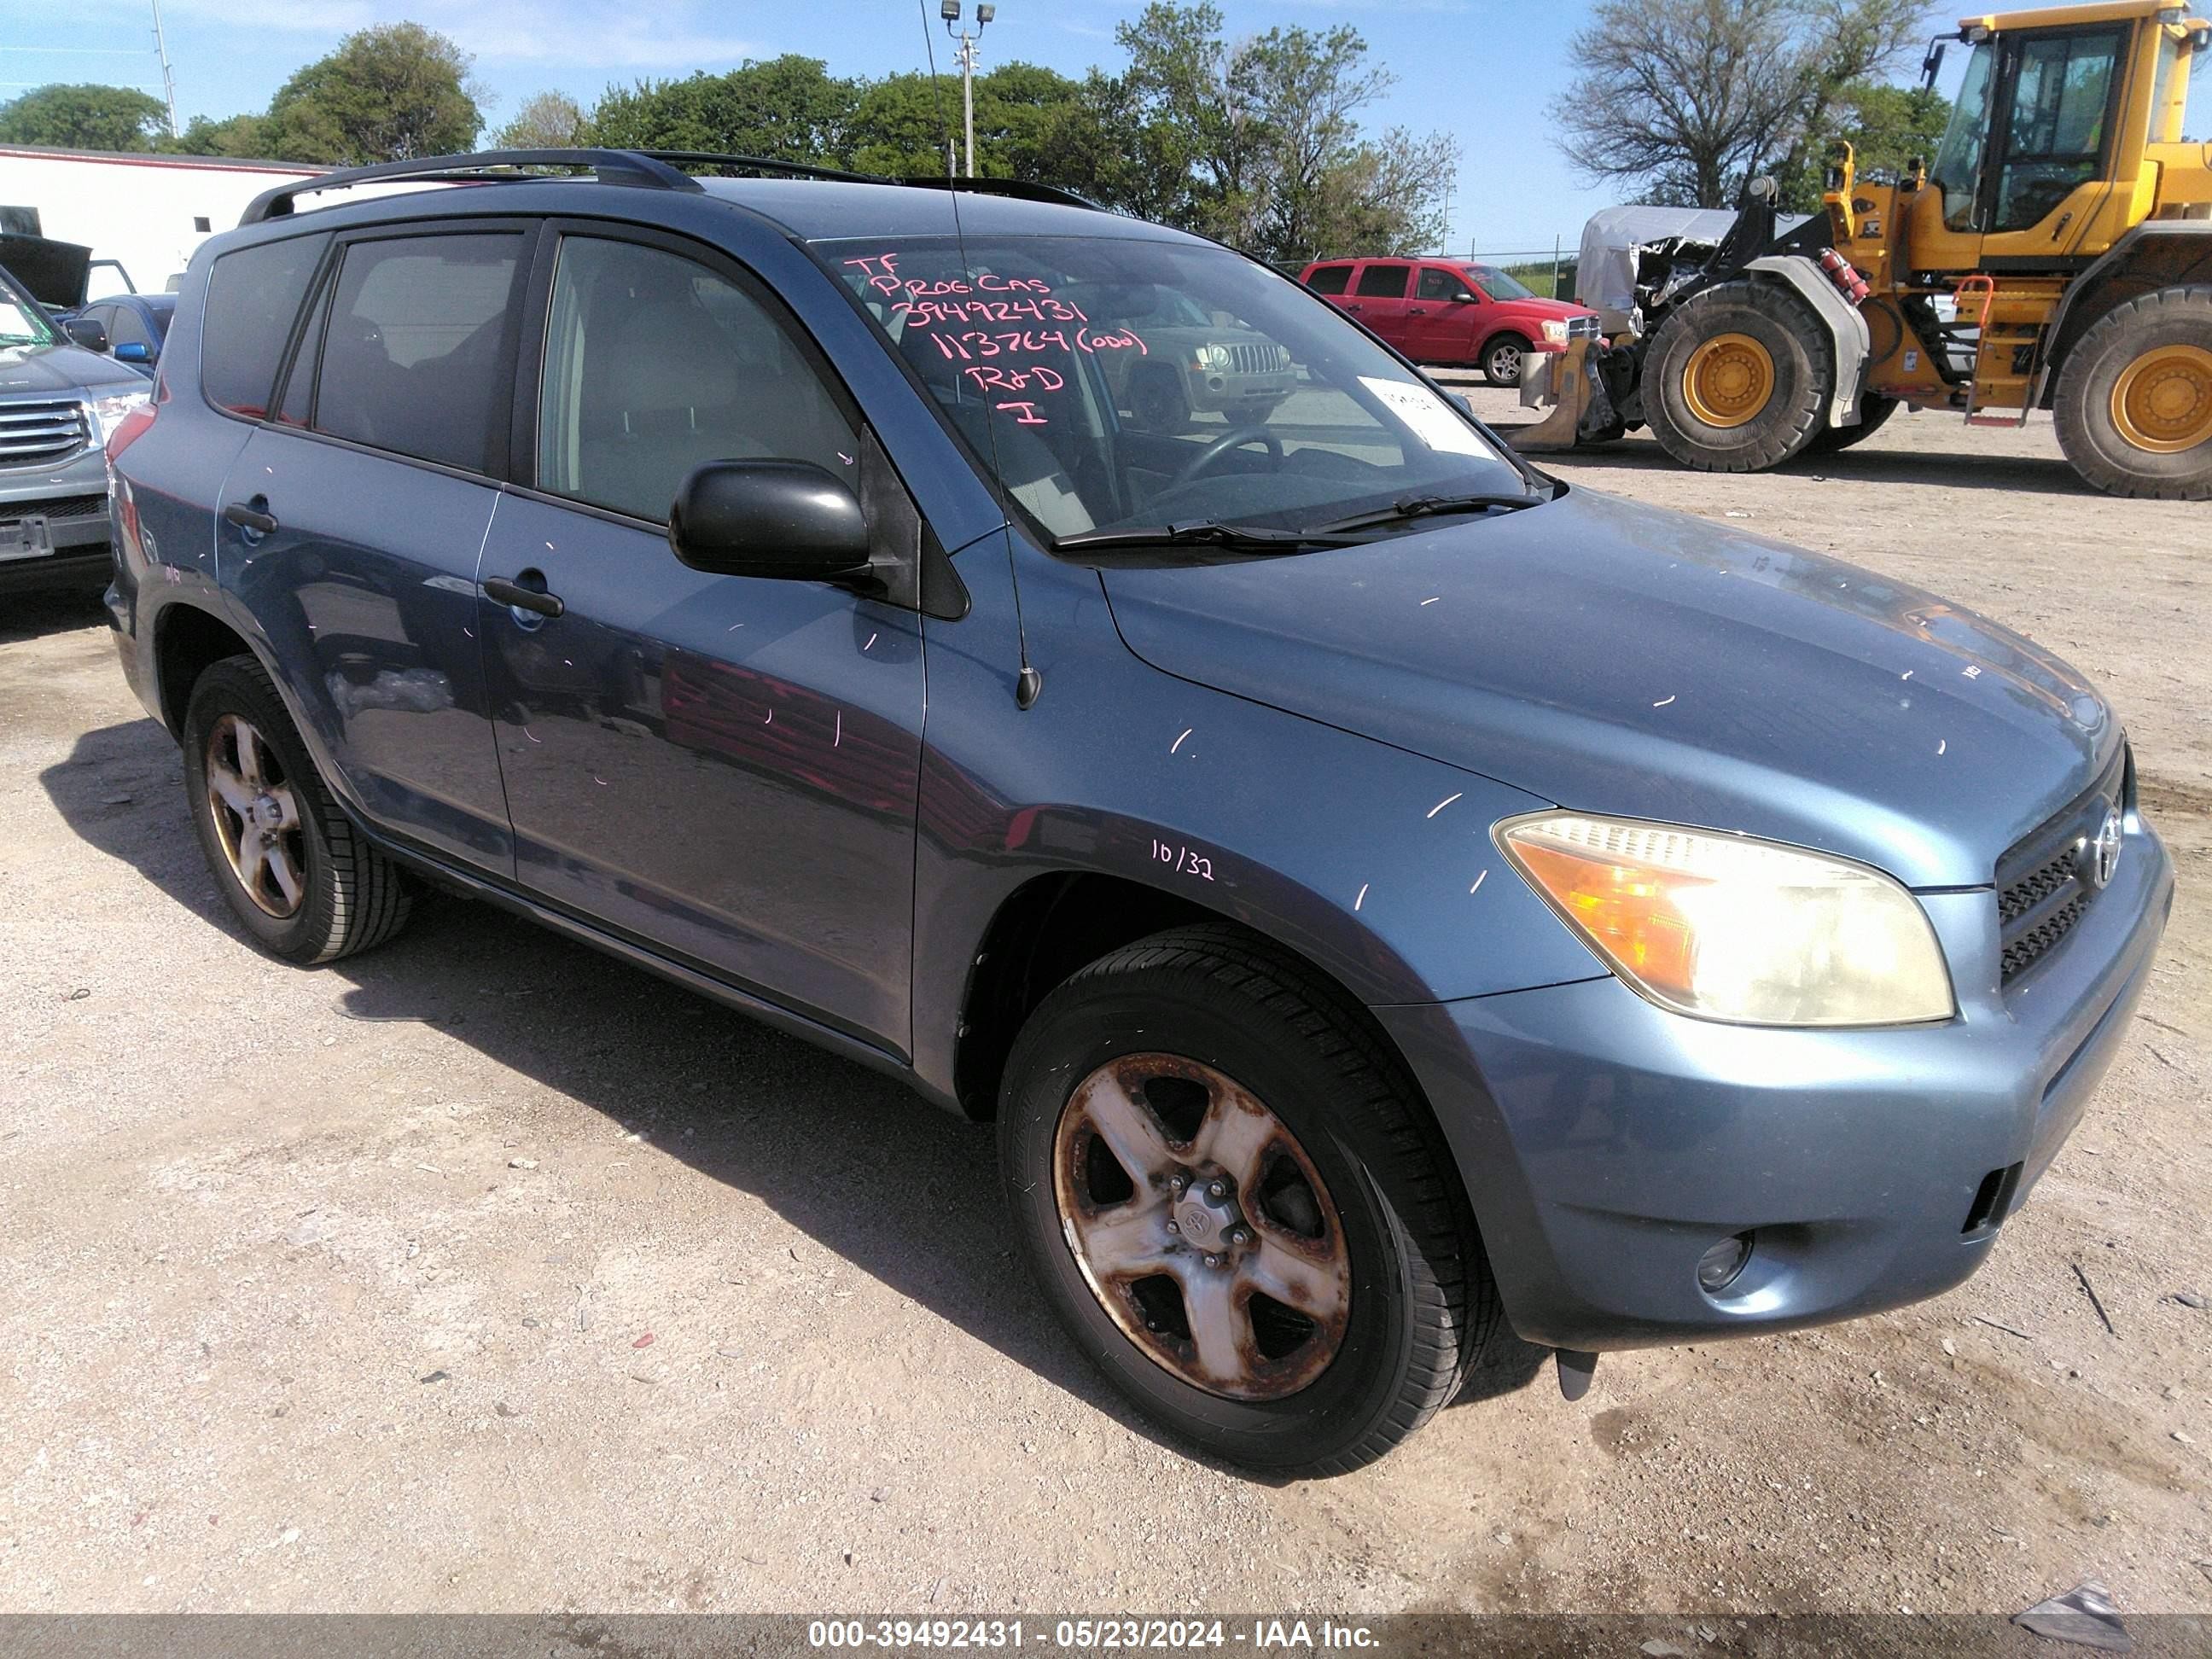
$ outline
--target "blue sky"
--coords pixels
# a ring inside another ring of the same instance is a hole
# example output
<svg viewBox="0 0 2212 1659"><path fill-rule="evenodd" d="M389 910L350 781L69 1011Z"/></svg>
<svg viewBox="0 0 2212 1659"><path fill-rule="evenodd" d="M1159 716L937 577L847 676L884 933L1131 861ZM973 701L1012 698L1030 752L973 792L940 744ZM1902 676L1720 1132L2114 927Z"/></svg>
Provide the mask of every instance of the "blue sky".
<svg viewBox="0 0 2212 1659"><path fill-rule="evenodd" d="M182 118L258 109L295 68L330 50L345 32L408 16L448 33L473 54L495 125L534 90L557 87L588 105L612 82L722 70L744 58L795 52L826 59L834 73L876 75L922 66L924 41L915 0L166 0L162 7ZM1583 187L1544 135L1542 109L1566 80L1563 44L1588 13L1585 0L1222 0L1232 36L1280 25L1354 24L1399 83L1370 122L1453 132L1465 153L1452 212L1451 248L1492 252L1548 246L1556 234L1571 249L1589 212L1614 200L1612 191ZM47 0L0 0L0 81L99 80L158 88L149 0L76 0L62 14ZM1002 0L982 40L985 67L1018 58L1076 75L1092 64L1119 67L1113 27L1142 0ZM940 70L950 62L936 0L927 0Z"/></svg>

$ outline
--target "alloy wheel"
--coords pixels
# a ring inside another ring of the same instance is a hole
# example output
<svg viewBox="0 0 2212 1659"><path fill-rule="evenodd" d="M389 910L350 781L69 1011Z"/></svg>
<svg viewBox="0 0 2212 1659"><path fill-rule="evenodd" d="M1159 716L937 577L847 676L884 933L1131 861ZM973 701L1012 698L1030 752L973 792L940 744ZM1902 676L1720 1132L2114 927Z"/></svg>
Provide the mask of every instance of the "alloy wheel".
<svg viewBox="0 0 2212 1659"><path fill-rule="evenodd" d="M289 918L298 912L306 896L304 838L297 797L278 758L258 728L240 715L223 714L210 729L205 757L206 803L216 833L239 885L258 908L273 918Z"/></svg>
<svg viewBox="0 0 2212 1659"><path fill-rule="evenodd" d="M1180 1056L1150 1052L1120 1056L1093 1072L1070 1095L1054 1137L1054 1193L1064 1239L1092 1294L1126 1337L1170 1375L1207 1393L1239 1401L1277 1401L1309 1386L1328 1369L1343 1340L1351 1309L1351 1263L1340 1218L1315 1166L1285 1124L1257 1098L1215 1068Z"/></svg>

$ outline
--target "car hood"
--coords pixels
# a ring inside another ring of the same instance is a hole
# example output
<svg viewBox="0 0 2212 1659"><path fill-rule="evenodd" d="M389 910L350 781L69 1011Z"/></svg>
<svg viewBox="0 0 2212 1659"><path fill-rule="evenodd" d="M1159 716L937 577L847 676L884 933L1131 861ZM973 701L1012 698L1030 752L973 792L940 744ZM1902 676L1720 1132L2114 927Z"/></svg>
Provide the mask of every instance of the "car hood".
<svg viewBox="0 0 2212 1659"><path fill-rule="evenodd" d="M143 390L147 377L108 356L71 343L41 346L0 348L0 400L13 396L32 396L113 386Z"/></svg>
<svg viewBox="0 0 2212 1659"><path fill-rule="evenodd" d="M1915 888L1986 885L2003 850L2087 788L2121 739L2110 708L2076 672L2016 635L1923 592L1844 564L1703 520L1577 489L1545 505L1345 548L1232 564L1105 570L1103 580L1120 633L1134 653L1161 670L1465 768L1572 809L1709 826L1826 849L1884 868Z"/></svg>
<svg viewBox="0 0 2212 1659"><path fill-rule="evenodd" d="M1576 303L1540 297L1496 301L1492 302L1523 316L1562 319L1595 314L1588 308Z"/></svg>

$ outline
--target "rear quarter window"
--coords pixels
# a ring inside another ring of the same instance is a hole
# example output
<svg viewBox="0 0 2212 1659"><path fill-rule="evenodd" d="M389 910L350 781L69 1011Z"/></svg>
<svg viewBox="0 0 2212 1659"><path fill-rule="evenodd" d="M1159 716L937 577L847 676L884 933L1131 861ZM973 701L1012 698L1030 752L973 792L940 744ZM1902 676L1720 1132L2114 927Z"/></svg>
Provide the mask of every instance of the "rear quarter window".
<svg viewBox="0 0 2212 1659"><path fill-rule="evenodd" d="M280 360L310 283L331 238L325 234L287 239L240 250L217 258L210 270L202 334L201 373L204 395L218 407L257 421L265 416Z"/></svg>
<svg viewBox="0 0 2212 1659"><path fill-rule="evenodd" d="M1370 264L1362 270L1357 288L1358 295L1364 297L1405 297L1411 268L1406 265Z"/></svg>
<svg viewBox="0 0 2212 1659"><path fill-rule="evenodd" d="M1307 278L1306 284L1312 291L1326 295L1342 295L1346 290L1352 267L1349 264L1323 265L1314 270Z"/></svg>

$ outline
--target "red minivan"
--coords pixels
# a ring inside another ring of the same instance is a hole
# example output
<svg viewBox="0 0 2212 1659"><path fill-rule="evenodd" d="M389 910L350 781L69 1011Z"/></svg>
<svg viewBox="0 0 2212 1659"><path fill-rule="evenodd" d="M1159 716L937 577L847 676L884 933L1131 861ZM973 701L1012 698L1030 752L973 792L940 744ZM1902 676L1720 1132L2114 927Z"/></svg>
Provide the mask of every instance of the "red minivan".
<svg viewBox="0 0 2212 1659"><path fill-rule="evenodd" d="M1596 314L1578 305L1541 298L1498 267L1443 258L1374 258L1316 261L1304 268L1299 281L1358 319L1386 342L1417 362L1482 368L1492 385L1517 386L1524 351L1558 352L1566 349L1568 319Z"/></svg>

